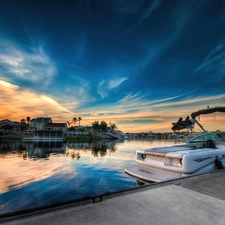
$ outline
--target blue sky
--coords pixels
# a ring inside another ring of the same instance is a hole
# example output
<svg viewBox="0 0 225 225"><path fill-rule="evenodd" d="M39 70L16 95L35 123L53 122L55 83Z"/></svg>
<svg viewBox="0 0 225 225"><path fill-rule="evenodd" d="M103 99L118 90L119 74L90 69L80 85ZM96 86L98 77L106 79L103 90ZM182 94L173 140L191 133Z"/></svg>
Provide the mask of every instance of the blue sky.
<svg viewBox="0 0 225 225"><path fill-rule="evenodd" d="M82 117L82 125L91 125L95 120L115 123L119 129L125 132L170 131L171 123L177 120L180 116L185 117L193 112L207 107L224 106L225 99L225 0L173 0L169 1L157 0L78 0L56 1L1 0L0 6L0 119L20 120L29 116L33 118L43 116L52 118L53 122L71 121L75 117ZM217 121L220 129L225 129L224 121L219 114Z"/></svg>

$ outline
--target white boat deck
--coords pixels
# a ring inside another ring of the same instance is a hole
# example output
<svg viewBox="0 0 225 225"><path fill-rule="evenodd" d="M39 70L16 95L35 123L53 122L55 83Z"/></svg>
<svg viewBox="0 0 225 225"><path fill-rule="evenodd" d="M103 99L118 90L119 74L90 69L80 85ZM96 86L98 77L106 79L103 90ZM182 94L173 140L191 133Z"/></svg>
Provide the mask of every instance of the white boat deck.
<svg viewBox="0 0 225 225"><path fill-rule="evenodd" d="M125 171L126 173L142 180L150 180L154 182L162 182L164 181L177 179L182 178L182 175L178 173L175 173L159 170L152 168L149 169L149 168L141 166L132 166L134 167L126 168Z"/></svg>

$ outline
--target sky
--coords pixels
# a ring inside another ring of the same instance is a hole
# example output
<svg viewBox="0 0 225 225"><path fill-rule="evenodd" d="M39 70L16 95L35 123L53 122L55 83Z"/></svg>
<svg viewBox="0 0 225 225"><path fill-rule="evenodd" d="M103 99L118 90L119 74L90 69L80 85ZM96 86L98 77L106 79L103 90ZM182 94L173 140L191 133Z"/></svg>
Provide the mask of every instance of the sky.
<svg viewBox="0 0 225 225"><path fill-rule="evenodd" d="M219 0L108 0L50 0L46 1L18 0L0 0L0 120L7 119L20 122L22 118L51 117L54 122L72 121L74 117L82 117L81 125L90 125L95 121L103 121L116 124L119 130L126 132L171 132L172 123L180 117L184 118L194 112L207 107L225 106L225 0ZM223 114L217 113L200 119L211 129L225 130L225 122Z"/></svg>

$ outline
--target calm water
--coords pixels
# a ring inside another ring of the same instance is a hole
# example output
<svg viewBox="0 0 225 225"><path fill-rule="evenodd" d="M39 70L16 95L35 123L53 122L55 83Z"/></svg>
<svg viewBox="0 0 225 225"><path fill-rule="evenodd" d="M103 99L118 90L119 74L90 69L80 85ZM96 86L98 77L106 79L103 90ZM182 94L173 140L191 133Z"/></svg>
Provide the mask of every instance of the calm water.
<svg viewBox="0 0 225 225"><path fill-rule="evenodd" d="M124 173L124 168L135 164L135 153L137 149L161 145L173 144L174 140L133 140L121 142L74 143L52 142L26 143L18 141L0 140L0 175L1 179L0 184L0 214L12 212L72 200L84 197L88 197L105 193L127 189L137 186L135 179Z"/></svg>

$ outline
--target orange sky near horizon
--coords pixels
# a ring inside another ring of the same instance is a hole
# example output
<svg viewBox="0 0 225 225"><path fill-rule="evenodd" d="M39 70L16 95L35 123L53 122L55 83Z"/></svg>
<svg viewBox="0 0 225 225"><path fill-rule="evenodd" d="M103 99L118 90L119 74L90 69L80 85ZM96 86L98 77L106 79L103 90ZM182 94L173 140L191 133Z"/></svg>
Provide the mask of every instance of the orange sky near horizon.
<svg viewBox="0 0 225 225"><path fill-rule="evenodd" d="M28 89L24 89L10 83L0 80L0 95L5 97L0 99L1 108L0 113L0 120L7 119L19 122L23 119L26 119L28 115L31 118L44 117L48 117L52 118L53 122L60 122L71 121L75 117L82 117L81 125L90 125L95 121L104 121L107 123L115 123L120 131L133 133L140 132L147 132L151 131L156 132L171 132L172 122L176 122L181 117L184 119L193 112L197 111L200 109L205 109L208 104L212 107L218 106L222 106L225 96L225 94L206 98L200 98L188 99L185 101L174 101L169 103L152 102L152 107L148 107L142 106L143 102L140 101L140 107L142 107L139 112L129 113L125 112L122 104L115 105L99 108L95 107L85 108L79 108L79 101L76 102L77 110L74 110L74 103L72 108L69 103L68 103L58 99L54 99L54 96L50 96L42 95ZM202 115L200 122L204 122L207 130L225 130L225 121L222 113L215 113L217 114ZM210 104L218 101L218 105Z"/></svg>

